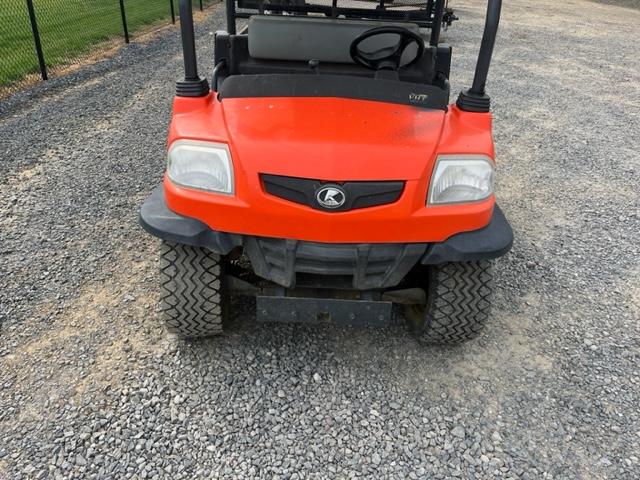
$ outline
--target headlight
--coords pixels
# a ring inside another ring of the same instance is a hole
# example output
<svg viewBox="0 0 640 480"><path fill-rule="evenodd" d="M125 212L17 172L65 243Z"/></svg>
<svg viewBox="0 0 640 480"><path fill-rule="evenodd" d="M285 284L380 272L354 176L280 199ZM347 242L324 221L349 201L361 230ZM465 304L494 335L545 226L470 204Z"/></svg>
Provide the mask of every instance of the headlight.
<svg viewBox="0 0 640 480"><path fill-rule="evenodd" d="M172 143L169 147L167 172L170 180L175 183L185 187L227 194L234 194L233 169L229 149L226 144L187 140L179 140Z"/></svg>
<svg viewBox="0 0 640 480"><path fill-rule="evenodd" d="M493 162L489 157L478 155L444 155L438 157L431 183L428 198L428 204L447 204L473 202L487 199L493 192L494 167Z"/></svg>

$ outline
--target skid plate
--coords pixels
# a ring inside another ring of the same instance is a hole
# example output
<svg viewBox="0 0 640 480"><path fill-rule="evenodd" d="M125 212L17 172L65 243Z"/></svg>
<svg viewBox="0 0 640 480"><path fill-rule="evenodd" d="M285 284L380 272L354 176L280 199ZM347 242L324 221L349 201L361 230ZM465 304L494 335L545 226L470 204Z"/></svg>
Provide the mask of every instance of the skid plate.
<svg viewBox="0 0 640 480"><path fill-rule="evenodd" d="M313 298L305 298L274 296L257 296L257 320L263 322L312 323L334 323L346 325L382 327L389 325L391 318L392 306L391 302Z"/></svg>

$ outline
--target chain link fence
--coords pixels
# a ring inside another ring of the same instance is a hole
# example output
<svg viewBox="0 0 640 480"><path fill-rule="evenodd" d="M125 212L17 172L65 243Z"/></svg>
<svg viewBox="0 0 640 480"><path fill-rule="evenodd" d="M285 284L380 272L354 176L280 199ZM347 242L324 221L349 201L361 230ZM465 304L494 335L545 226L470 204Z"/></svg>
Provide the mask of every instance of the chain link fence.
<svg viewBox="0 0 640 480"><path fill-rule="evenodd" d="M0 0L0 93L16 90L29 83L55 75L60 68L87 61L136 38L136 34L175 21L178 15L177 0ZM194 10L201 9L216 0L192 0Z"/></svg>

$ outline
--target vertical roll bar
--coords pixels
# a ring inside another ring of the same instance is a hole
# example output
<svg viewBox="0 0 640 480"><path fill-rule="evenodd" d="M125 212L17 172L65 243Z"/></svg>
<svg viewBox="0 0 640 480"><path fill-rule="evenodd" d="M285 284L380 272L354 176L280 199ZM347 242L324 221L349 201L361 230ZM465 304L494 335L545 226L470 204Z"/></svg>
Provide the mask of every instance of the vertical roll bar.
<svg viewBox="0 0 640 480"><path fill-rule="evenodd" d="M198 79L194 31L191 0L179 0L179 7L180 23L183 51L185 74L185 80Z"/></svg>
<svg viewBox="0 0 640 480"><path fill-rule="evenodd" d="M226 0L226 10L227 30L229 34L234 35L236 34L236 19L235 0Z"/></svg>
<svg viewBox="0 0 640 480"><path fill-rule="evenodd" d="M485 87L498 29L501 10L501 0L489 0L488 4L486 20L474 78L472 87L470 91L480 95L485 95Z"/></svg>
<svg viewBox="0 0 640 480"><path fill-rule="evenodd" d="M180 23L184 65L184 79L177 82L176 87L176 95L184 97L199 97L206 96L209 92L209 86L206 78L198 76L197 66L194 29L191 0L179 0L179 7Z"/></svg>
<svg viewBox="0 0 640 480"><path fill-rule="evenodd" d="M445 0L435 0L434 13L433 24L431 29L430 44L432 46L437 46L439 41L440 34L444 12L445 4Z"/></svg>
<svg viewBox="0 0 640 480"><path fill-rule="evenodd" d="M472 87L468 90L462 91L459 96L457 102L457 106L462 110L474 112L488 112L490 109L490 98L485 92L486 82L493 52L498 29L501 11L502 0L488 0L487 11L483 35L480 48Z"/></svg>

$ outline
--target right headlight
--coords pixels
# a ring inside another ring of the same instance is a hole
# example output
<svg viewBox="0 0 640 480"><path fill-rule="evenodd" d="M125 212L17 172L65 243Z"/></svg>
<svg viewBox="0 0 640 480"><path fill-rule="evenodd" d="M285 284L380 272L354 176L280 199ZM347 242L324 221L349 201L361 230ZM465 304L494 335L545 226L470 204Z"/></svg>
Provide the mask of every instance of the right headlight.
<svg viewBox="0 0 640 480"><path fill-rule="evenodd" d="M431 180L428 196L427 203L431 205L437 205L474 202L488 198L493 192L494 165L492 160L488 157L480 155L442 155L437 158L437 162Z"/></svg>

